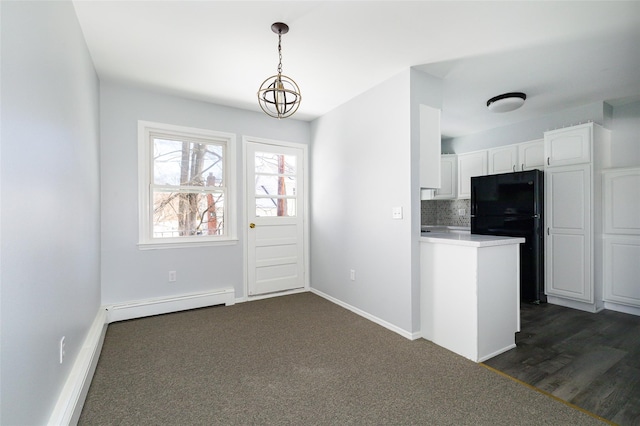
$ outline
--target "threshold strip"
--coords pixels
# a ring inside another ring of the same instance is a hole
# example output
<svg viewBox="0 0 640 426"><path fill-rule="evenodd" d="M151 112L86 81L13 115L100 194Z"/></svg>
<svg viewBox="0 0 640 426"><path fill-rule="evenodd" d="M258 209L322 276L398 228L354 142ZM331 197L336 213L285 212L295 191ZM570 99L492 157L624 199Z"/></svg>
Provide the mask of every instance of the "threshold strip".
<svg viewBox="0 0 640 426"><path fill-rule="evenodd" d="M591 412L558 397L550 393L525 382L507 374L492 367L483 363L478 364L482 366L491 371L527 387L549 397L566 405L601 421L609 425L616 426L618 425L611 421Z"/></svg>

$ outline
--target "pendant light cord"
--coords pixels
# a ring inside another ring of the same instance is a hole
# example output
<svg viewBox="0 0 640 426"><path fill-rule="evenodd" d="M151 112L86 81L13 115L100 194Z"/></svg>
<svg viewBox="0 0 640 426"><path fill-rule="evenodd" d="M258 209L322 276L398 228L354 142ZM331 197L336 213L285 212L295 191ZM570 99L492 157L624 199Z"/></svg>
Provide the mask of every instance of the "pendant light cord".
<svg viewBox="0 0 640 426"><path fill-rule="evenodd" d="M278 38L279 38L278 45L279 62L277 70L279 76L282 72L282 62L281 43L281 34L279 31Z"/></svg>

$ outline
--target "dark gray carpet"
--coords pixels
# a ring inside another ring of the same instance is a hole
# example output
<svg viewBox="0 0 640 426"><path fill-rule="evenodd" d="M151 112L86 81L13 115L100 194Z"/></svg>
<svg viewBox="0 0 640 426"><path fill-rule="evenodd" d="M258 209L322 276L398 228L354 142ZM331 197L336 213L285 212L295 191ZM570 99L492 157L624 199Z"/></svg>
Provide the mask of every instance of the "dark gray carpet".
<svg viewBox="0 0 640 426"><path fill-rule="evenodd" d="M422 339L410 341L310 292L223 307L207 308L110 324L101 355L80 419L80 425L106 425L279 424L472 425L602 425L597 419L513 381Z"/></svg>

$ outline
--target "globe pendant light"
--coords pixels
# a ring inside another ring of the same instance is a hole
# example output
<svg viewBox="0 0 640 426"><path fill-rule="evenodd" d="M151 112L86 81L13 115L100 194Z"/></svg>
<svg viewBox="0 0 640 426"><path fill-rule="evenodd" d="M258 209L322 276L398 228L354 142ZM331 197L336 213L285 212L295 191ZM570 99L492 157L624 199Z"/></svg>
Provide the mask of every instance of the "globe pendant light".
<svg viewBox="0 0 640 426"><path fill-rule="evenodd" d="M289 26L281 22L277 22L271 25L272 31L278 35L278 46L279 62L277 70L277 75L270 76L261 85L257 94L259 105L266 114L272 117L280 119L289 117L297 111L301 101L301 94L298 86L294 80L282 74L281 36L289 31Z"/></svg>

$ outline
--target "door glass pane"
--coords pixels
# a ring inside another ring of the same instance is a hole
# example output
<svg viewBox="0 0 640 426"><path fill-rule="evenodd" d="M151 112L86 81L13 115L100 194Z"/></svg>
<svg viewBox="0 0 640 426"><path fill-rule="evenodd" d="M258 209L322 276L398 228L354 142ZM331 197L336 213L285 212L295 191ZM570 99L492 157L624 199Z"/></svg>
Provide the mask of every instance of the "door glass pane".
<svg viewBox="0 0 640 426"><path fill-rule="evenodd" d="M255 191L256 196L273 195L284 195L292 197L296 195L297 178L290 176L262 175L256 174Z"/></svg>
<svg viewBox="0 0 640 426"><path fill-rule="evenodd" d="M255 213L256 217L295 217L297 213L296 210L296 198L284 198L256 197L256 211Z"/></svg>
<svg viewBox="0 0 640 426"><path fill-rule="evenodd" d="M297 188L297 157L293 155L278 154L263 152L255 152L255 185L256 217L291 217L297 214L296 202Z"/></svg>
<svg viewBox="0 0 640 426"><path fill-rule="evenodd" d="M296 175L297 169L296 156L280 154L260 152L255 152L255 174L275 174Z"/></svg>
<svg viewBox="0 0 640 426"><path fill-rule="evenodd" d="M153 197L153 238L163 238L197 236L224 235L224 192L197 193L193 192L178 192L154 190Z"/></svg>

